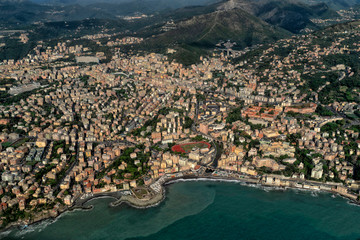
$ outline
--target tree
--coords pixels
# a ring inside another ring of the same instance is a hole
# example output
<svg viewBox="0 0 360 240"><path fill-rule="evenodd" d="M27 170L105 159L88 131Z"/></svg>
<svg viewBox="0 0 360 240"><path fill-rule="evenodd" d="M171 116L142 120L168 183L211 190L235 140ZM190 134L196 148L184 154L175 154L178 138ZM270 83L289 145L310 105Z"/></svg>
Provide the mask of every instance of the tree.
<svg viewBox="0 0 360 240"><path fill-rule="evenodd" d="M190 128L192 125L194 121L189 117L187 115L185 118L184 128Z"/></svg>

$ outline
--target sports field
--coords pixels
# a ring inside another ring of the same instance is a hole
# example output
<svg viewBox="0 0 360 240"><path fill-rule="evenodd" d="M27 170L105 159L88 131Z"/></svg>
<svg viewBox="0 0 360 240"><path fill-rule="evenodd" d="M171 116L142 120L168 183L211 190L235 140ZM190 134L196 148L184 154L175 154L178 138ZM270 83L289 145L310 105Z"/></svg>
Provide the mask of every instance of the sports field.
<svg viewBox="0 0 360 240"><path fill-rule="evenodd" d="M198 148L200 149L205 148L209 148L212 146L209 143L202 141L198 142L195 142L183 144L174 145L172 148L172 151L177 152L183 153L187 153L191 152L193 148Z"/></svg>

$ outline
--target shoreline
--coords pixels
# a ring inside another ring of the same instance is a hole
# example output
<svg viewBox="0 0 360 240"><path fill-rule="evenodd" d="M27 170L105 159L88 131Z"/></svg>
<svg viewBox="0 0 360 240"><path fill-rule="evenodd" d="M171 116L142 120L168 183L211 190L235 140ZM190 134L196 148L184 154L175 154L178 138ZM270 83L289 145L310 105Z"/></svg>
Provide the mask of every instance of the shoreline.
<svg viewBox="0 0 360 240"><path fill-rule="evenodd" d="M111 207L117 207L126 204L131 207L139 209L144 209L159 206L166 198L166 186L168 186L180 182L207 181L235 183L241 183L242 186L253 187L258 187L266 191L266 187L272 190L286 190L290 189L307 191L308 192L326 192L343 198L349 200L349 203L360 207L360 202L353 199L348 196L332 190L318 189L314 189L292 186L280 186L262 183L261 181L250 178L219 177L215 176L207 176L185 175L181 177L167 178L161 185L161 190L159 193L155 193L150 199L144 200L139 199L131 195L121 195L119 198L112 195L122 191L114 192L107 192L85 198L83 202L78 205L76 202L71 206L61 209L56 216L51 216L49 213L43 218L30 223L25 223L24 221L14 222L0 231L1 234L15 229L25 225L30 226L40 224L49 219L53 223L64 214L68 212L72 212L78 210L85 211L89 211L93 209L94 205L84 206L84 205L96 199L107 198L115 199L108 205ZM301 183L311 183L305 181ZM322 186L320 182L318 186Z"/></svg>

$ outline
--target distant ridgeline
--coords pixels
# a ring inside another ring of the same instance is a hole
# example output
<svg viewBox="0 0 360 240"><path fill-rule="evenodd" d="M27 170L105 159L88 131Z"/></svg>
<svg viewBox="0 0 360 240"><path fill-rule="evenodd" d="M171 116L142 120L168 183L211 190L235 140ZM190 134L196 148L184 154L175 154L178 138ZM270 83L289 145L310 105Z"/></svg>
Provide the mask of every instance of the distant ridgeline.
<svg viewBox="0 0 360 240"><path fill-rule="evenodd" d="M345 8L356 5L358 0L344 0L340 4L333 0L326 0L327 3L315 4L307 0L296 2L285 0L280 1L270 0L261 1L239 0L224 1L210 0L200 0L194 1L184 0L164 1L160 0L110 1L103 2L91 1L86 3L81 0L73 2L63 1L40 1L36 3L28 1L0 1L0 29L9 30L20 29L24 32L0 32L0 60L9 59L17 60L27 55L36 46L38 41L45 41L50 45L55 45L59 40L70 40L90 34L115 34L119 37L133 36L145 39L140 43L130 44L122 47L121 51L127 52L131 51L164 52L169 47L177 51L170 55L170 60L175 59L185 64L190 64L198 60L199 56L207 54L209 50L213 50L217 43L229 40L236 43L233 48L238 50L260 44L269 43L291 35L315 30L327 23L344 21L355 18L355 11L343 11L341 16L334 9ZM115 46L102 46L100 41L91 43L95 47L106 47L114 53ZM38 3L47 3L44 6Z"/></svg>

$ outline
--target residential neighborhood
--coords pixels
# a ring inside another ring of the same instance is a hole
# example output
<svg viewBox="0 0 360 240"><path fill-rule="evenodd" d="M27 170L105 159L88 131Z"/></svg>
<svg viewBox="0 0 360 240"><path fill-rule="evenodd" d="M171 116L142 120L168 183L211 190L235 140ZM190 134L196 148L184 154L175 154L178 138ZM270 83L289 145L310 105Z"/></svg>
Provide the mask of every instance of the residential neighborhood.
<svg viewBox="0 0 360 240"><path fill-rule="evenodd" d="M0 222L3 227L20 219L35 221L46 216L56 216L89 195L121 192L140 198L139 189L146 189L147 194L160 191L159 181L188 175L201 176L205 175L250 179L254 182L277 186L301 186L305 188L323 188L341 193L356 201L359 196L360 165L359 110L360 86L341 85L345 79L355 79L353 67L329 58L359 53L360 25L351 30L334 32L333 42L322 42L317 35L300 35L245 51L238 57L215 51L212 56L200 58L200 63L186 66L170 59L172 51L167 55L155 53L139 54L126 54L116 51L117 47L140 43L143 39L131 36L106 42L106 46L114 47L114 53L109 60L104 52L92 52L91 47L60 42L51 47L39 42L32 53L20 60L4 60L0 66L0 128L1 153ZM104 45L98 40L110 36L98 34L83 37L99 45ZM306 180L313 181L315 185L307 185Z"/></svg>

